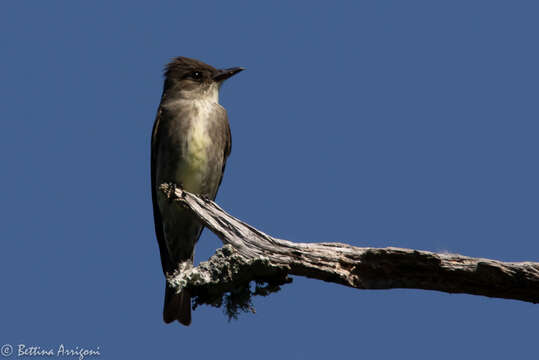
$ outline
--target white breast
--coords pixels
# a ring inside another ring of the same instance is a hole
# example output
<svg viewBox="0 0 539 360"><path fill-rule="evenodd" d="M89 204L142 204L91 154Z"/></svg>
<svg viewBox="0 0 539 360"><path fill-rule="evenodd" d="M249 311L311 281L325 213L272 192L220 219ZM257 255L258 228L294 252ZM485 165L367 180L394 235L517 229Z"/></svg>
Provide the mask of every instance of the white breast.
<svg viewBox="0 0 539 360"><path fill-rule="evenodd" d="M216 103L203 100L192 101L192 106L196 107L197 116L193 120L191 125L187 134L185 134L187 141L186 157L193 170L203 170L206 166L208 159L206 155L206 150L212 141L209 134L209 129L212 125L211 116L215 109Z"/></svg>
<svg viewBox="0 0 539 360"><path fill-rule="evenodd" d="M210 169L209 164L210 158L208 149L212 144L212 140L210 136L210 129L214 125L216 111L220 111L218 101L218 89L216 86L214 91L208 93L208 96L196 99L189 100L190 106L194 107L193 111L196 115L192 120L187 133L182 136L186 136L186 147L184 150L184 157L186 168L181 169L182 174L180 175L183 181L185 188L191 191L197 191L198 187L205 181L203 181Z"/></svg>

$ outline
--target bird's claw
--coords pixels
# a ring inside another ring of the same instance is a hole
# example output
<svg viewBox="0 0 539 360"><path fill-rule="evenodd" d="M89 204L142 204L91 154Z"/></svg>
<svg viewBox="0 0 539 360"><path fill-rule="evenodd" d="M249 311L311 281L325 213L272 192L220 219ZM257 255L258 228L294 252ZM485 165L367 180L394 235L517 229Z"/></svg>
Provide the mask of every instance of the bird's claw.
<svg viewBox="0 0 539 360"><path fill-rule="evenodd" d="M169 182L166 187L165 190L165 194L168 200L173 200L176 195L176 189L181 189L183 188L181 182L178 186L177 184L173 182ZM182 191L182 196L184 196L183 192Z"/></svg>

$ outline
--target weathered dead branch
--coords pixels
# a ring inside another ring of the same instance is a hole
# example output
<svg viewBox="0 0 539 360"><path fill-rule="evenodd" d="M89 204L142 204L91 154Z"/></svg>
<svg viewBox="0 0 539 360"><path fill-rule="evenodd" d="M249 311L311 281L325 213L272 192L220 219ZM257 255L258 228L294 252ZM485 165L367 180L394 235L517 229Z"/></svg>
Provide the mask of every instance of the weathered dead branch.
<svg viewBox="0 0 539 360"><path fill-rule="evenodd" d="M255 295L265 295L278 290L280 285L292 281L287 275L297 275L336 283L360 289L412 288L520 300L535 303L539 302L539 262L505 262L489 259L473 258L455 254L447 254L399 248L363 248L340 243L298 243L274 238L228 214L212 201L202 199L171 184L164 184L160 187L168 197L193 211L209 229L219 237L226 245L206 262L170 277L168 281L179 289L188 286L195 297L195 304L222 305L224 295L229 316L235 317L239 311L251 309L250 296ZM248 284L254 280L257 285L253 290Z"/></svg>

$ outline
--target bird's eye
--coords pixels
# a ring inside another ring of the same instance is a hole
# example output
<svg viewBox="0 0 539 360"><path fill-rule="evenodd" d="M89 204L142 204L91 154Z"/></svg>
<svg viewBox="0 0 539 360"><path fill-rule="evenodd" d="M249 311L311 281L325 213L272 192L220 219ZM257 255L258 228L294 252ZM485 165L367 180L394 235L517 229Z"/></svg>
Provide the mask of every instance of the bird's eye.
<svg viewBox="0 0 539 360"><path fill-rule="evenodd" d="M199 80L202 79L202 73L198 71L197 71L190 73L190 77L195 80Z"/></svg>

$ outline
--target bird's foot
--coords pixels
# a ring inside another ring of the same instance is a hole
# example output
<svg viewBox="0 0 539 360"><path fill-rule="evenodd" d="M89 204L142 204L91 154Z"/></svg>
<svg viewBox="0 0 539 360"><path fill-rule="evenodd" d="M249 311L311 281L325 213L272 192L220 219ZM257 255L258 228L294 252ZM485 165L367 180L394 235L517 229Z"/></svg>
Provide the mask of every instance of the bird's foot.
<svg viewBox="0 0 539 360"><path fill-rule="evenodd" d="M198 196L206 203L211 202L211 200L207 195L203 194L199 194Z"/></svg>
<svg viewBox="0 0 539 360"><path fill-rule="evenodd" d="M180 182L178 186L182 191L181 192L181 198L184 199L185 199L186 195L185 196L185 191L183 191L184 188L183 183Z"/></svg>
<svg viewBox="0 0 539 360"><path fill-rule="evenodd" d="M167 199L172 200L175 198L176 194L176 189L181 189L183 188L181 182L178 186L177 184L173 182L170 182L165 185L167 185L164 189L165 194L167 198Z"/></svg>

